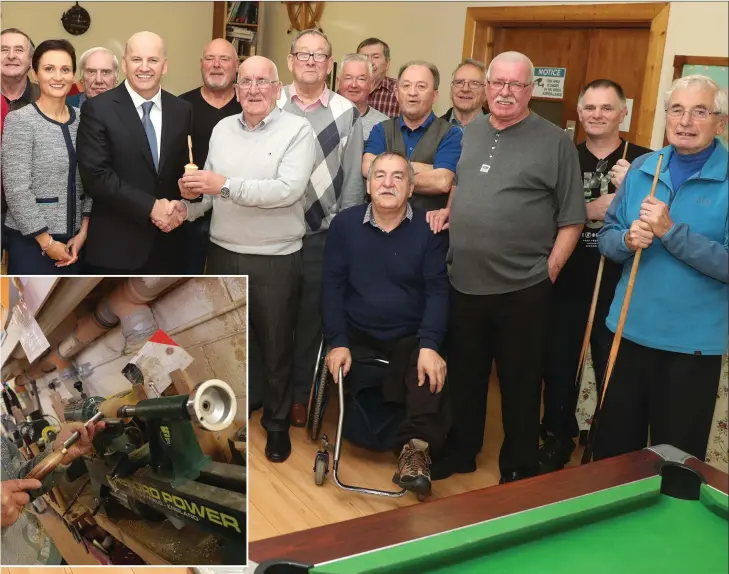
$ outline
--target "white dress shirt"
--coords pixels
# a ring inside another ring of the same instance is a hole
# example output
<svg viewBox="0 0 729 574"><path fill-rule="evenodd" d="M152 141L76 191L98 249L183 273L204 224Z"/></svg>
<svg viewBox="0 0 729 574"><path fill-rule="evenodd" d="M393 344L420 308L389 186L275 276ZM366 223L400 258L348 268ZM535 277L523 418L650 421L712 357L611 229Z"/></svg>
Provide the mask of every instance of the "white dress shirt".
<svg viewBox="0 0 729 574"><path fill-rule="evenodd" d="M129 94L137 111L141 122L143 115L142 103L150 101L154 104L150 112L150 119L155 130L157 145L157 156L160 160L161 139L162 131L162 110L161 89L149 100L147 100L133 90L127 79L124 83Z"/></svg>

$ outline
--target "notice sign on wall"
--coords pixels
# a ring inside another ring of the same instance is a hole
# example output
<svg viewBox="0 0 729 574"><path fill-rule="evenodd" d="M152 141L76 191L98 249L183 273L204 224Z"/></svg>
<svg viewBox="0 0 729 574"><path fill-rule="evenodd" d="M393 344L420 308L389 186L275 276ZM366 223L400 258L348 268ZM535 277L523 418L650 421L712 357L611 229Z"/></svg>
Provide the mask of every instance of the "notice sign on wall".
<svg viewBox="0 0 729 574"><path fill-rule="evenodd" d="M566 68L540 67L535 67L534 88L533 97L549 98L554 99L564 99L564 88L566 72Z"/></svg>

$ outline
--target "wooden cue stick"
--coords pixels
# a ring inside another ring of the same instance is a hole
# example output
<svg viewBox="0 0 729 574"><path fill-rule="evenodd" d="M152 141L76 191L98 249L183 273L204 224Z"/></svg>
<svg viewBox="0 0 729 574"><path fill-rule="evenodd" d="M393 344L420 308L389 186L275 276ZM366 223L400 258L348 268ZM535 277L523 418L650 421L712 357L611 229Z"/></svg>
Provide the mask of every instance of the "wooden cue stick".
<svg viewBox="0 0 729 574"><path fill-rule="evenodd" d="M190 164L194 164L192 150L192 146L191 135L188 135L187 139L188 141L189 158L189 162Z"/></svg>
<svg viewBox="0 0 729 574"><path fill-rule="evenodd" d="M581 384L587 352L589 345L594 319L605 261L604 254L600 259L591 305L589 313L587 325L585 331L581 350L578 363L578 368L575 381L575 385L579 392ZM626 140L622 156L622 160L626 159L629 142Z"/></svg>
<svg viewBox="0 0 729 574"><path fill-rule="evenodd" d="M589 462L592 455L594 445L598 419L603 407L607 389L609 385L616 360L620 344L635 281L642 253L642 248L637 248L632 265L626 290L609 356L601 393L597 404L590 431L588 435L588 441L583 454L582 463ZM658 160L651 189L649 196L654 197L656 192L657 184L663 160L663 154L659 154Z"/></svg>

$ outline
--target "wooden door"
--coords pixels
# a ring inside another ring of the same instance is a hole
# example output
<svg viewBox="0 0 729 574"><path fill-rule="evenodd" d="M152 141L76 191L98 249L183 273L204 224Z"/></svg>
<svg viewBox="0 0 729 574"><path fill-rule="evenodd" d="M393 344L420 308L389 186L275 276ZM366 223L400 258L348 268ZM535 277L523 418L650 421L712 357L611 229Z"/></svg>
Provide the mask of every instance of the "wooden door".
<svg viewBox="0 0 729 574"><path fill-rule="evenodd" d="M634 142L637 129L636 115L641 106L647 53L649 42L649 28L531 28L503 27L494 30L493 54L514 50L526 54L536 67L566 67L564 100L534 98L530 106L534 111L564 128L568 121L575 121L577 126L575 143L579 143L585 139L577 114L577 100L582 87L590 81L600 78L610 79L620 84L623 88L626 98L632 100L633 116L629 132L621 132L622 137Z"/></svg>

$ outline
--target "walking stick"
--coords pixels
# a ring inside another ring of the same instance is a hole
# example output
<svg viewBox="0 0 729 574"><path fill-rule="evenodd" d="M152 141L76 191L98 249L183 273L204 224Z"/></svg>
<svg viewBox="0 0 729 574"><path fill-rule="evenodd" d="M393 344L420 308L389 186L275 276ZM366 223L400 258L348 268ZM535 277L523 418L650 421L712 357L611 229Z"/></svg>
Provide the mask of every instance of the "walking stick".
<svg viewBox="0 0 729 574"><path fill-rule="evenodd" d="M581 463L585 464L592 458L596 436L598 431L599 421L607 390L617 357L626 318L642 253L642 248L637 248L634 258L625 294L611 348L605 373L601 393L597 403ZM649 197L655 197L657 184L663 159L663 154L659 154L658 161Z"/></svg>
<svg viewBox="0 0 729 574"><path fill-rule="evenodd" d="M593 295L586 328L583 339L582 347L580 353L577 372L575 380L575 386L579 395L586 360L587 350L589 346L596 308L601 282L605 261L604 254L600 259ZM622 156L623 161L626 158L629 142L626 140Z"/></svg>

